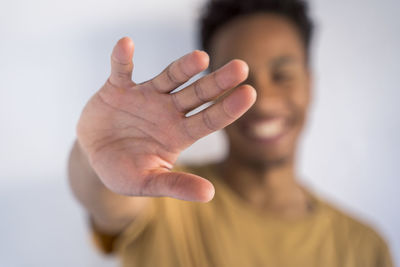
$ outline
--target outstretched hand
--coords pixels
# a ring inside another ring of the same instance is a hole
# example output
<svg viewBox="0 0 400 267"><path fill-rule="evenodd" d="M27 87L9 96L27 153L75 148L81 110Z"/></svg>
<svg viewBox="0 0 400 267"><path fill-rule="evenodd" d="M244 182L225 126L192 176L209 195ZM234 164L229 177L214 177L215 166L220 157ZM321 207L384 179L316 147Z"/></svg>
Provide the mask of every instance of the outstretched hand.
<svg viewBox="0 0 400 267"><path fill-rule="evenodd" d="M78 142L103 184L115 193L132 196L166 196L184 200L205 202L211 200L214 194L213 185L207 180L194 174L170 171L181 152L199 139L230 124L246 112L255 101L256 95L255 90L249 85L237 86L246 79L248 74L248 65L240 60L233 60L214 72L207 75L175 93L171 92L194 76L207 68L209 64L209 57L205 52L199 51L192 52L171 63L161 74L146 82L137 84L132 81L134 43L126 37L118 41L111 54L111 75L104 85L89 101L82 112L77 128ZM189 117L185 116L188 112L205 103L214 100L234 87L234 89L221 99L206 109Z"/></svg>

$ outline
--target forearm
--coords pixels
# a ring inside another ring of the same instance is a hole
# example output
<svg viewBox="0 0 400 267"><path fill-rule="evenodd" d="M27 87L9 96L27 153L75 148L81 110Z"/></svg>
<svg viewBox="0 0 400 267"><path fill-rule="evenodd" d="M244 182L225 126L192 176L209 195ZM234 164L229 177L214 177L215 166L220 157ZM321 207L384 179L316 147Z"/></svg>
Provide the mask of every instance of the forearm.
<svg viewBox="0 0 400 267"><path fill-rule="evenodd" d="M86 156L76 140L71 151L69 160L68 173L71 189L78 200L87 210L97 227L109 233L118 233L134 220L136 216L140 213L145 206L148 199L143 197L130 197L119 195L114 193L104 186L97 175L92 168Z"/></svg>

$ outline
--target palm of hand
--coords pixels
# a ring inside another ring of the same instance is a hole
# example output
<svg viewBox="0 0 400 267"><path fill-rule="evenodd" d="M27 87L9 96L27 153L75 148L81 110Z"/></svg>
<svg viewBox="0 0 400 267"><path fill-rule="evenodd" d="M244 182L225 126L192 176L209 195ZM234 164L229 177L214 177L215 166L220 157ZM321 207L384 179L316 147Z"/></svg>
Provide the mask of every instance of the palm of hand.
<svg viewBox="0 0 400 267"><path fill-rule="evenodd" d="M112 74L105 84L89 101L82 114L77 129L79 142L89 159L94 170L105 185L114 192L125 195L138 196L165 196L194 201L209 201L214 193L213 185L205 179L193 174L173 172L171 170L180 152L200 138L229 124L241 116L255 101L254 89L248 86L242 86L213 106L191 117L184 116L187 112L207 101L212 100L243 81L247 75L246 65L240 61L234 61L217 71L204 77L177 93L169 93L208 66L208 56L203 52L195 51L174 62L158 76L147 82L137 85L131 81L133 45L129 38L123 38L117 43L112 55Z"/></svg>

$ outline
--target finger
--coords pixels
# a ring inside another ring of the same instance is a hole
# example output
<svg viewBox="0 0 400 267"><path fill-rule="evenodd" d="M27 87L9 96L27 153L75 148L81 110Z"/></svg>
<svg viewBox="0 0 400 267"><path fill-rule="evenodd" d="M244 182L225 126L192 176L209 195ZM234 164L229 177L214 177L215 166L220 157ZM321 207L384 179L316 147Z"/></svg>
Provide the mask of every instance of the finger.
<svg viewBox="0 0 400 267"><path fill-rule="evenodd" d="M256 97L256 93L253 87L246 85L242 85L235 89L227 96L217 103L198 113L183 120L183 126L186 132L193 141L195 141L213 132L223 128L230 124L242 115L254 104Z"/></svg>
<svg viewBox="0 0 400 267"><path fill-rule="evenodd" d="M167 93L173 90L186 82L195 75L199 73L207 68L209 63L209 58L206 52L196 50L180 58L172 63L157 76L154 79L150 80L151 84L155 87L156 90L162 93Z"/></svg>
<svg viewBox="0 0 400 267"><path fill-rule="evenodd" d="M148 176L142 191L142 196L165 196L183 200L201 202L208 202L214 197L215 190L212 184L207 180L193 174L180 172L169 172L162 171L156 172Z"/></svg>
<svg viewBox="0 0 400 267"><path fill-rule="evenodd" d="M128 37L124 37L118 41L114 48L112 52L111 59L111 74L109 80L114 86L121 87L130 86L133 84L132 79L133 64L132 60L134 51L134 44L132 40Z"/></svg>
<svg viewBox="0 0 400 267"><path fill-rule="evenodd" d="M236 86L242 82L247 78L249 69L246 63L241 60L232 60L224 66L212 73L198 80L184 89L171 95L174 101L176 107L179 112L187 112L207 102L212 100L226 92L227 90Z"/></svg>

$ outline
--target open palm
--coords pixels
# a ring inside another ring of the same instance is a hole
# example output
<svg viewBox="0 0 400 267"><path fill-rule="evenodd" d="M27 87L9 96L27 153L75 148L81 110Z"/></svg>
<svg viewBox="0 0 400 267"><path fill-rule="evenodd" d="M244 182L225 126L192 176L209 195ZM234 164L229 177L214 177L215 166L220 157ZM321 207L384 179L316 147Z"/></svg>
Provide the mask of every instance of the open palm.
<svg viewBox="0 0 400 267"><path fill-rule="evenodd" d="M100 179L109 189L118 194L133 196L164 196L193 201L209 201L213 197L214 189L211 183L205 179L190 173L172 172L171 170L181 151L203 137L232 123L251 107L256 97L254 89L248 85L237 86L247 78L248 67L243 61L233 60L218 70L203 77L178 92L170 93L192 77L208 67L209 59L205 52L195 51L186 55L170 64L163 72L154 78L141 84L135 84L132 80L133 62L133 42L128 38L123 38L115 45L111 58L111 75L105 84L89 101L82 112L77 129L78 141ZM188 112L201 105L217 98L232 88L236 88L219 101L201 112L189 117L185 116Z"/></svg>

